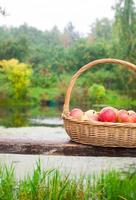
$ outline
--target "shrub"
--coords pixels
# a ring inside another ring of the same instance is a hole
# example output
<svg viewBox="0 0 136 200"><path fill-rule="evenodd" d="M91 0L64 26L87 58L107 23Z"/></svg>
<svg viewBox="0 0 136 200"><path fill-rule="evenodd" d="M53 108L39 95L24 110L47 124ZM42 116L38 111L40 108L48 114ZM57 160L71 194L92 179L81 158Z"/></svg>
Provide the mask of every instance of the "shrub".
<svg viewBox="0 0 136 200"><path fill-rule="evenodd" d="M93 102L98 103L104 98L106 94L106 90L104 86L99 84L93 84L89 89L89 95Z"/></svg>
<svg viewBox="0 0 136 200"><path fill-rule="evenodd" d="M28 87L30 84L30 80L32 72L32 70L30 66L26 64L22 63L19 63L19 61L15 59L12 59L8 60L4 60L0 61L0 63L1 71L5 73L6 75L7 81L10 83L11 91L10 91L13 98L18 99L23 98L21 97L26 97L27 93Z"/></svg>

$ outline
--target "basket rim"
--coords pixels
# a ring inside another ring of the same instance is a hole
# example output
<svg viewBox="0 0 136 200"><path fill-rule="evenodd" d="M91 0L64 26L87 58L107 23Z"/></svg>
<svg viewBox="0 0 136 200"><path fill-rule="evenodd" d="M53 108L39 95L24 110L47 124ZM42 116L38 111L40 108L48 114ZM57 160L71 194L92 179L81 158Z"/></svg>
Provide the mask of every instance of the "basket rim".
<svg viewBox="0 0 136 200"><path fill-rule="evenodd" d="M89 120L86 120L82 121L84 120L79 120L74 118L70 116L68 116L63 113L62 114L62 119L64 120L68 120L70 122L74 122L78 124L85 125L91 125L98 126L113 127L124 128L122 127L131 128L136 128L136 123L127 123L129 122L125 123L113 122L115 123L111 122L105 122Z"/></svg>

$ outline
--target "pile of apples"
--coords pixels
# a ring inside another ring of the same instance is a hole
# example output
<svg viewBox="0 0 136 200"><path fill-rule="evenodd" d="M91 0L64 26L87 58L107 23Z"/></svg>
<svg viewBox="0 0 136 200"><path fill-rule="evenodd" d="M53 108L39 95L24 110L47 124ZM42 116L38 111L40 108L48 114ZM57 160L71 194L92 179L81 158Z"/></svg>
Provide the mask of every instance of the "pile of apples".
<svg viewBox="0 0 136 200"><path fill-rule="evenodd" d="M94 111L96 110L89 110L85 112L84 113L81 109L77 108L72 109L70 113L68 114L73 118L74 118L78 120L85 121L98 121L105 122L122 123L136 123L136 112L135 112L132 110L126 111L128 110L119 110L113 107L105 107L99 112Z"/></svg>

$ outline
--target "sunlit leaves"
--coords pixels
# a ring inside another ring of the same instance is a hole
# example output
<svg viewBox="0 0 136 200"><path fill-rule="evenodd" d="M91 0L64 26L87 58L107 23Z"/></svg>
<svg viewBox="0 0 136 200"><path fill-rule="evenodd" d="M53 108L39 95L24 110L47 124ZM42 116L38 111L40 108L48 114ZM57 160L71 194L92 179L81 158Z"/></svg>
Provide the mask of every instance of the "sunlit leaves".
<svg viewBox="0 0 136 200"><path fill-rule="evenodd" d="M20 98L26 96L27 91L30 84L30 79L32 74L32 70L30 66L26 64L22 63L19 63L19 61L15 59L12 59L8 60L4 60L0 61L0 65L1 69L6 75L7 79L10 83L11 88L13 97L16 98Z"/></svg>

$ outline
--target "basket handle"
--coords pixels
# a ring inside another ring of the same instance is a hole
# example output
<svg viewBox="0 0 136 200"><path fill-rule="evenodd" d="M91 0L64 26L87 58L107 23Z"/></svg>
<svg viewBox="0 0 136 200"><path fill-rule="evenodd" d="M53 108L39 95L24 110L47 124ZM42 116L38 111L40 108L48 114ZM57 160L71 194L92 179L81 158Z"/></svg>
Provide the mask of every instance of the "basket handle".
<svg viewBox="0 0 136 200"><path fill-rule="evenodd" d="M98 64L106 63L110 63L122 65L126 66L127 68L132 70L136 71L136 65L133 64L129 62L117 59L107 58L105 59L101 59L95 60L87 64L82 67L75 73L71 79L71 80L68 87L65 98L63 109L63 114L67 115L69 112L69 105L71 94L71 92L75 83L76 80L80 75L81 74L87 70Z"/></svg>

